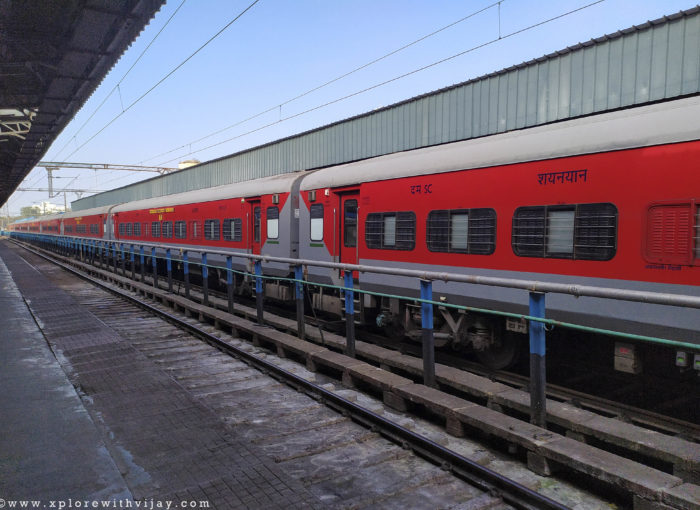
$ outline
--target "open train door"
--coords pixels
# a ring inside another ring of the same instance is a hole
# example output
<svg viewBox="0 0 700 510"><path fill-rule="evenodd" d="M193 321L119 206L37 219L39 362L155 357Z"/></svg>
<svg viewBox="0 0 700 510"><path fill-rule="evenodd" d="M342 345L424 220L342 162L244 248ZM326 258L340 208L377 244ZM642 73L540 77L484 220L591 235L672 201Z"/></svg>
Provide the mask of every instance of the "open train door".
<svg viewBox="0 0 700 510"><path fill-rule="evenodd" d="M338 244L339 261L342 263L353 264L357 264L359 260L358 252L359 248L358 231L358 224L359 190L353 190L339 195L340 202L339 209L341 213L339 216L340 223ZM356 278L357 273L353 274Z"/></svg>

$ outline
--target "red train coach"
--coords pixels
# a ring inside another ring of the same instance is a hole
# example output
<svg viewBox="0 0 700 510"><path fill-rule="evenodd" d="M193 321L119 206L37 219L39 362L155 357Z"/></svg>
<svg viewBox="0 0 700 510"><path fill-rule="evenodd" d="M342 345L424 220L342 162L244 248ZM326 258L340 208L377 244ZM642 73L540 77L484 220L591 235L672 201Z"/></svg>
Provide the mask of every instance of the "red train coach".
<svg viewBox="0 0 700 510"><path fill-rule="evenodd" d="M697 97L594 116L505 134L389 155L316 171L301 182L301 258L341 262L694 295L700 295L700 171L700 144L697 120L700 116L700 101ZM551 294L546 297L549 318L622 331L700 343L697 310ZM440 310L443 337L457 346L471 345L494 367L513 361L525 324L476 313L458 314ZM433 293L446 302L525 313L527 300L525 291L435 281ZM360 302L364 322L373 321L389 330L419 335L418 307L390 298L375 299L367 296ZM366 273L359 275L361 288L393 294L418 294L417 283L404 278ZM341 284L338 272L310 268L310 276L318 282ZM336 312L340 306L340 296L318 297L316 305Z"/></svg>
<svg viewBox="0 0 700 510"><path fill-rule="evenodd" d="M293 213L297 206L299 182L304 173L292 173L128 203L114 207L111 217L116 229L116 239L126 242L135 241L211 250L259 254L292 258L298 256L298 217ZM288 265L266 262L262 266L267 274L286 275L289 270ZM268 283L265 290L269 295L287 299L289 295L288 287ZM250 269L246 259L233 257L233 267L239 270ZM212 254L208 258L208 264L224 266L225 256ZM193 253L193 261L198 260Z"/></svg>

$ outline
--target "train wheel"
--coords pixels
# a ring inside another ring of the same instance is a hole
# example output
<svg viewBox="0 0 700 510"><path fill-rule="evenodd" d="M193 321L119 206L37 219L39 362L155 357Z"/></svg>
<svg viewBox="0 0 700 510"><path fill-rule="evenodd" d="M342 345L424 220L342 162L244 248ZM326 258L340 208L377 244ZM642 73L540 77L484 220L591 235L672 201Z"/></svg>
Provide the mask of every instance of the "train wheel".
<svg viewBox="0 0 700 510"><path fill-rule="evenodd" d="M505 332L500 337L496 344L485 350L481 351L476 351L477 358L481 364L492 370L503 370L511 367L518 361L521 349L522 340L521 335L517 335L511 332Z"/></svg>

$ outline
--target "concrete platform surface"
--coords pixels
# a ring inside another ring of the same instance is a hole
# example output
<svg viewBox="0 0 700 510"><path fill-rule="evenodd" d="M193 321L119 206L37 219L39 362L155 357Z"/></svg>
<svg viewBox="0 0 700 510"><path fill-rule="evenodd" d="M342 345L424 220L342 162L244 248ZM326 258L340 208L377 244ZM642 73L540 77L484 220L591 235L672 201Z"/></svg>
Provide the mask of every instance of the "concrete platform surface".
<svg viewBox="0 0 700 510"><path fill-rule="evenodd" d="M25 500L42 500L48 509L50 501L95 501L114 500L207 502L205 508L326 508L324 504L278 466L261 448L233 435L211 409L201 403L117 333L75 300L72 296L26 262L4 241L0 241L0 430L0 503Z"/></svg>
<svg viewBox="0 0 700 510"><path fill-rule="evenodd" d="M62 500L79 495L91 500L131 498L131 493L74 388L54 356L23 299L4 262L0 259L0 379L0 496L6 500Z"/></svg>

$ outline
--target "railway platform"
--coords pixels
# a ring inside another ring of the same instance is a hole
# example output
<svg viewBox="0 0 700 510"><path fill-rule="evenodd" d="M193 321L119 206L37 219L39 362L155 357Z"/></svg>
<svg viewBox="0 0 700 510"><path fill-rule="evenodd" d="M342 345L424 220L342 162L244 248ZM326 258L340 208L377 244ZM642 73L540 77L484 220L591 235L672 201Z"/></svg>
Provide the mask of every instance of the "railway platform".
<svg viewBox="0 0 700 510"><path fill-rule="evenodd" d="M194 400L177 382L159 370L115 332L7 247L5 241L0 243L0 395L0 497L6 505L14 501L39 501L44 505L112 501L117 509L128 501L145 501L154 505L185 502L189 508L319 508L326 507L301 484L276 467L260 448L231 434L209 408Z"/></svg>

